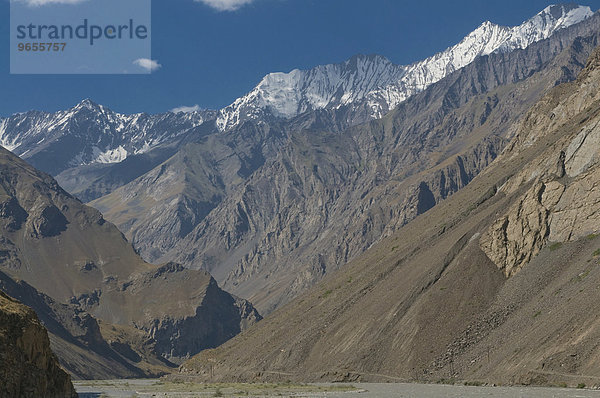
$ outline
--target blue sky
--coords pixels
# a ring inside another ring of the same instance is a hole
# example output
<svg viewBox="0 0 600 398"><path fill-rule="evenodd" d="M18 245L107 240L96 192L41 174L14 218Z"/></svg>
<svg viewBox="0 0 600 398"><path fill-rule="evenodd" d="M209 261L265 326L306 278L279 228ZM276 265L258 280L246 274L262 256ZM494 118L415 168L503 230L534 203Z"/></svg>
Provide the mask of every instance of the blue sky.
<svg viewBox="0 0 600 398"><path fill-rule="evenodd" d="M68 108L86 97L122 113L144 112L155 113L185 105L216 109L225 106L254 87L264 75L270 72L309 68L321 64L340 62L358 53L384 55L395 63L406 64L425 58L454 44L485 20L505 25L517 25L552 3L535 0L505 0L501 2L476 0L434 1L366 0L152 0L152 57L162 65L150 75L9 75L9 0L0 0L0 37L0 116L33 109L52 111ZM236 10L228 11L215 8L237 2L248 2ZM595 11L600 8L600 0L581 1Z"/></svg>

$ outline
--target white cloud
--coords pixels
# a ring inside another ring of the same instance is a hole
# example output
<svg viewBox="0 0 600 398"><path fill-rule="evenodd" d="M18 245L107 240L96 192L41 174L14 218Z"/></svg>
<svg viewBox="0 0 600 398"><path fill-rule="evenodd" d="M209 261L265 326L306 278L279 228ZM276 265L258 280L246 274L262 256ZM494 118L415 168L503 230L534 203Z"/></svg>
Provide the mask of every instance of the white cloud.
<svg viewBox="0 0 600 398"><path fill-rule="evenodd" d="M12 1L24 3L28 5L33 7L46 5L53 4L76 4L81 3L88 0L12 0Z"/></svg>
<svg viewBox="0 0 600 398"><path fill-rule="evenodd" d="M134 61L132 63L150 72L156 71L162 67L161 63L160 65L156 60L153 60L145 58L141 58Z"/></svg>
<svg viewBox="0 0 600 398"><path fill-rule="evenodd" d="M245 5L252 3L255 0L194 0L200 2L219 11L234 11L240 8Z"/></svg>
<svg viewBox="0 0 600 398"><path fill-rule="evenodd" d="M199 105L194 105L192 106L182 106L174 108L170 111L173 113L181 113L181 112L185 113L189 113L194 112L202 110L201 109Z"/></svg>

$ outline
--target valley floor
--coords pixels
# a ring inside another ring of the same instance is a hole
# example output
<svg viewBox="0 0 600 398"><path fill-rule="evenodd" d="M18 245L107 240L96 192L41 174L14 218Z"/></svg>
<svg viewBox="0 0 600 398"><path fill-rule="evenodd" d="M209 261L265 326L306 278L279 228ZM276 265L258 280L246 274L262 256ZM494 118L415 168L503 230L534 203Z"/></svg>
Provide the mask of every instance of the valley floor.
<svg viewBox="0 0 600 398"><path fill-rule="evenodd" d="M388 398L476 398L480 397L501 398L585 398L600 397L600 391L581 389L526 387L486 387L439 385L393 383L317 384L205 384L164 382L160 380L145 379L141 380L79 381L73 381L80 398L137 397L248 397L268 397L277 396L300 397Z"/></svg>

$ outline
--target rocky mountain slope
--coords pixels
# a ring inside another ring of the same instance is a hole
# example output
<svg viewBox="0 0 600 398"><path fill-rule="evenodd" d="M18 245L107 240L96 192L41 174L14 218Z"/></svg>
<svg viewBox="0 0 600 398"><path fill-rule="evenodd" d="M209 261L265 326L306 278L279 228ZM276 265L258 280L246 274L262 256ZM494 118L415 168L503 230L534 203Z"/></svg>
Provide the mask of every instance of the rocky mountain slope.
<svg viewBox="0 0 600 398"><path fill-rule="evenodd" d="M600 293L598 218L600 202L597 186L600 161L598 142L600 135L600 48L594 52L576 81L555 87L534 105L518 125L513 141L494 162L465 187L378 244L290 304L279 309L257 325L215 350L205 352L182 366L183 375L220 380L424 380L428 381L455 380L509 384L598 385L600 381L597 340L600 332L596 302Z"/></svg>
<svg viewBox="0 0 600 398"><path fill-rule="evenodd" d="M31 397L66 398L77 397L69 376L59 365L56 356L52 353L47 333L33 310L21 304L0 291L0 356L2 360L0 364L0 397Z"/></svg>
<svg viewBox="0 0 600 398"><path fill-rule="evenodd" d="M73 304L60 304L48 296L41 293L24 281L16 281L4 273L0 271L0 290L23 303L34 310L48 332L52 349L58 354L61 365L75 378L84 379L98 378L103 379L109 379L117 377L143 377L147 375L158 375L166 373L169 369L168 365L149 349L144 351L145 355L135 362L120 354L118 347L114 346L113 341L103 336L97 319Z"/></svg>
<svg viewBox="0 0 600 398"><path fill-rule="evenodd" d="M383 236L388 236L407 222L463 187L494 159L514 133L513 124L547 90L560 82L572 80L581 69L591 51L598 43L598 15L580 25L563 31L522 51L496 54L481 58L406 101L383 119L337 133L313 126L288 132L284 146L235 191L225 197L163 260L174 260L189 266L206 268L231 292L250 299L265 314L290 299L365 250ZM111 216L111 204L102 199L93 203ZM585 39L575 39L583 33L589 36ZM122 188L136 190L135 185Z"/></svg>
<svg viewBox="0 0 600 398"><path fill-rule="evenodd" d="M147 173L111 193L90 203L119 227L148 261L157 261L179 241L189 234L226 196L233 192L254 172L264 164L266 158L271 157L282 144L285 134L279 125L273 123L269 125L248 123L244 126L228 132L204 137L196 142L189 142L182 146L177 153Z"/></svg>
<svg viewBox="0 0 600 398"><path fill-rule="evenodd" d="M55 349L65 368L82 378L95 374L89 369L96 366L105 374L123 377L157 372L156 368L168 366L204 348L218 345L261 317L248 303L223 292L206 272L188 270L170 263L161 267L145 263L136 253L115 226L105 221L97 210L85 206L61 189L51 177L38 171L11 153L0 148L0 222L2 229L0 240L0 270L4 276L1 287L42 313L57 326L50 331L57 336ZM104 334L120 337L113 345ZM97 320L106 323L106 332L101 332ZM27 285L17 285L16 280L26 281ZM169 285L178 286L169 291L165 289ZM92 357L88 366L82 365Z"/></svg>

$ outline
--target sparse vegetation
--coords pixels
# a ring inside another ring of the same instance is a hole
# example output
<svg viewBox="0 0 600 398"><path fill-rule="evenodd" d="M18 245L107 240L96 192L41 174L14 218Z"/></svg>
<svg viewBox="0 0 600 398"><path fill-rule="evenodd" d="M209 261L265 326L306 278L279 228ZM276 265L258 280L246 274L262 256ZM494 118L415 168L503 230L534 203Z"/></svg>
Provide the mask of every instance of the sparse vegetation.
<svg viewBox="0 0 600 398"><path fill-rule="evenodd" d="M586 384L584 383L579 383L577 386L578 389L584 389L586 386Z"/></svg>
<svg viewBox="0 0 600 398"><path fill-rule="evenodd" d="M465 381L464 384L466 386L482 386L483 384L482 382L478 381Z"/></svg>
<svg viewBox="0 0 600 398"><path fill-rule="evenodd" d="M561 388L566 388L568 387L567 383L563 382L560 382L556 385Z"/></svg>
<svg viewBox="0 0 600 398"><path fill-rule="evenodd" d="M538 311L531 317L535 319L536 318L541 315L542 312L540 311Z"/></svg>
<svg viewBox="0 0 600 398"><path fill-rule="evenodd" d="M560 242L555 242L549 246L550 251L555 251L561 248L563 244Z"/></svg>
<svg viewBox="0 0 600 398"><path fill-rule="evenodd" d="M593 256L596 257L600 256L600 249L596 249L598 250L594 251Z"/></svg>
<svg viewBox="0 0 600 398"><path fill-rule="evenodd" d="M588 267L586 270L580 273L576 276L571 279L571 282L580 282L584 280L590 273L591 272L591 268Z"/></svg>

